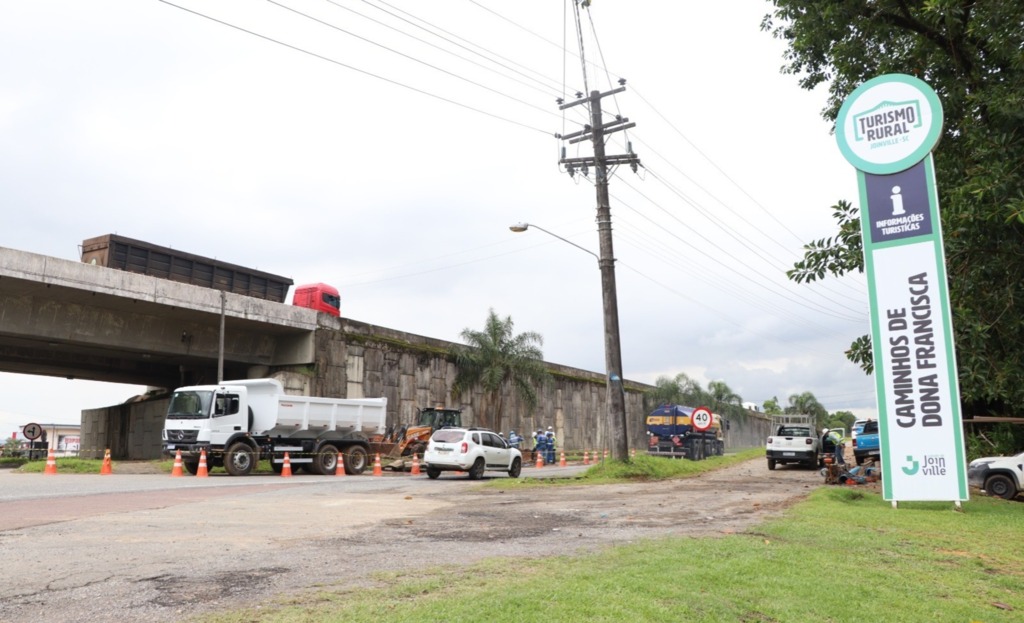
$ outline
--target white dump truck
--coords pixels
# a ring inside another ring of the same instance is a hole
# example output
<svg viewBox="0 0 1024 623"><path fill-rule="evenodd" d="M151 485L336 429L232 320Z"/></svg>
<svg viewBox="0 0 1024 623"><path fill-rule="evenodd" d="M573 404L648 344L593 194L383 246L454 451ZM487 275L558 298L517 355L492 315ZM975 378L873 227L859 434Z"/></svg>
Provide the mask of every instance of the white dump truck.
<svg viewBox="0 0 1024 623"><path fill-rule="evenodd" d="M343 457L346 474L361 474L367 466L371 437L383 434L385 430L387 398L340 399L287 395L277 379L223 381L218 385L180 387L171 395L162 436L164 450L173 455L180 449L185 469L194 475L198 470L201 451L206 451L208 467L224 467L229 474L239 476L251 473L261 458L268 458L275 472L280 473L286 451L293 467L324 475L334 475L340 453Z"/></svg>

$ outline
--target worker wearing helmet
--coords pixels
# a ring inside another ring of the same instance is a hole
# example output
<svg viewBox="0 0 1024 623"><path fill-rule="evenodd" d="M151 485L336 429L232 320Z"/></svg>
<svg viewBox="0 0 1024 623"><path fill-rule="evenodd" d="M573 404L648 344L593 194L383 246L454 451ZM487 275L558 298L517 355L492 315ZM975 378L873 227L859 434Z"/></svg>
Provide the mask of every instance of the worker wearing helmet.
<svg viewBox="0 0 1024 623"><path fill-rule="evenodd" d="M844 447L843 438L837 430L825 429L823 436L823 449L832 444L834 448L835 463L838 465L845 464L844 453Z"/></svg>
<svg viewBox="0 0 1024 623"><path fill-rule="evenodd" d="M509 444L512 448L519 449L521 443L523 439L513 430L510 430L508 440Z"/></svg>
<svg viewBox="0 0 1024 623"><path fill-rule="evenodd" d="M553 430L549 426L545 436L547 441L546 446L546 463L551 464L555 463L555 459L556 439Z"/></svg>
<svg viewBox="0 0 1024 623"><path fill-rule="evenodd" d="M544 456L546 451L547 439L542 429L538 429L535 434L534 439L535 443L534 448L534 460L538 456Z"/></svg>

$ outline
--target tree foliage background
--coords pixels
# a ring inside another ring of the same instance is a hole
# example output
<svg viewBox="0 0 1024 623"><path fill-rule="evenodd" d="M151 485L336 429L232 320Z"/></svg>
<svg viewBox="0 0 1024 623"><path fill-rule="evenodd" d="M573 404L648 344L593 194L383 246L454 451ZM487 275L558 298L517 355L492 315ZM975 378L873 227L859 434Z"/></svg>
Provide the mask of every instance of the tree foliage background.
<svg viewBox="0 0 1024 623"><path fill-rule="evenodd" d="M763 19L762 28L788 43L783 72L795 75L806 90L827 82L829 95L822 116L834 122L844 98L862 83L881 74L902 73L920 77L936 91L944 108L945 132L934 153L964 415L1024 415L1024 2L997 0L770 0L775 9ZM832 209L838 228L836 235L806 244L804 257L788 275L798 283L864 270L858 210L842 199ZM872 366L869 337L859 336L846 355L869 372Z"/></svg>
<svg viewBox="0 0 1024 623"><path fill-rule="evenodd" d="M532 412L538 404L537 390L551 379L544 360L542 351L543 337L538 333L530 331L516 334L511 316L501 318L490 308L483 331L466 328L460 334L465 346L453 346L450 353L456 364L457 372L451 393L455 399L477 387L482 388L484 401L475 412L475 426L494 428L501 425L505 405L504 400L506 388L512 391L522 402L528 412Z"/></svg>
<svg viewBox="0 0 1024 623"><path fill-rule="evenodd" d="M645 410L649 412L660 405L675 404L693 407L705 406L721 416L741 420L746 417L747 412L743 405L742 397L735 393L726 382L718 380L710 381L706 390L699 383L684 373L678 373L673 379L663 375L657 378L653 388L645 393Z"/></svg>

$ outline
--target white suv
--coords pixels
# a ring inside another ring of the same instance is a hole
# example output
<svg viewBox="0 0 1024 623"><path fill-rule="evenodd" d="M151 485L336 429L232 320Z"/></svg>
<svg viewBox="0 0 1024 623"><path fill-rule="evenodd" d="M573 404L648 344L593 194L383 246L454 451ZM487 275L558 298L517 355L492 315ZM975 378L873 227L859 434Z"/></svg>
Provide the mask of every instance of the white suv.
<svg viewBox="0 0 1024 623"><path fill-rule="evenodd" d="M522 460L520 451L509 446L507 441L492 431L476 428L444 428L435 431L429 442L424 458L427 475L432 479L437 479L442 471L467 471L470 479L481 479L485 471L503 471L513 478L518 478L521 472Z"/></svg>

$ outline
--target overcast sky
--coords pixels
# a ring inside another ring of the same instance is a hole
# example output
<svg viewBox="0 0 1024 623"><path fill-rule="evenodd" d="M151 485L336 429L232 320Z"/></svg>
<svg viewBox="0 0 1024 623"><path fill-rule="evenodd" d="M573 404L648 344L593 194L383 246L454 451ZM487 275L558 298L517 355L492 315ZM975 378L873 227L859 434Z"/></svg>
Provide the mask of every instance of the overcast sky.
<svg viewBox="0 0 1024 623"><path fill-rule="evenodd" d="M595 371L604 371L600 275L595 258L539 230L511 233L508 225L528 221L598 253L593 178L570 177L557 163L563 143L553 136L577 131L588 120L582 105L560 113L555 99L594 89L607 91L625 77L627 91L603 102L606 113L628 117L637 127L610 137L608 154L625 153L628 140L644 165L638 173L618 168L610 184L624 375L642 383L683 372L702 381L723 380L749 403L811 390L830 411L875 412L872 381L842 355L853 338L868 332L867 292L861 275L809 286L790 283L783 274L800 256L803 243L835 233L830 206L840 199L856 200L856 178L820 115L826 93L802 91L795 77L780 74L784 46L759 28L771 5L760 0L696 3L594 1L581 15L585 63L581 63L571 2L474 0L316 0L177 2L182 8L155 0L34 1L0 5L0 194L4 217L0 246L76 260L84 238L114 233L290 277L297 283L323 281L339 287L344 317L454 342L463 328L481 329L490 307L514 320L516 330L543 334L545 360ZM29 421L77 422L80 410L121 402L143 388L0 374L0 433ZM589 144L565 145L569 156L591 155Z"/></svg>

